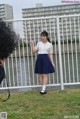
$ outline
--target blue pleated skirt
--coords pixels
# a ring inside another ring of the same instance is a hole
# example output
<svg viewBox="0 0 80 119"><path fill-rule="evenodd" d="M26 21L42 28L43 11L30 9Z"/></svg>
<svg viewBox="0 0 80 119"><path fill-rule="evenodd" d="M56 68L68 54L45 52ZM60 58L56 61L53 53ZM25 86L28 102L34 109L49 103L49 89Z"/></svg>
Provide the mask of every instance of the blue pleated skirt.
<svg viewBox="0 0 80 119"><path fill-rule="evenodd" d="M38 74L45 74L54 73L55 71L55 69L51 62L50 58L49 58L48 54L38 54L35 66L35 73Z"/></svg>

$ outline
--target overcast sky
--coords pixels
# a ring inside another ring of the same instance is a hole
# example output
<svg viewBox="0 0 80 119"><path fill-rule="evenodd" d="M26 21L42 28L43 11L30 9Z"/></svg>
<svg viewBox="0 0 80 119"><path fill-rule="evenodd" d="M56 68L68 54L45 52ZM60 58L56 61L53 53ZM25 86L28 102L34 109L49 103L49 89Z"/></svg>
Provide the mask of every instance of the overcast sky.
<svg viewBox="0 0 80 119"><path fill-rule="evenodd" d="M22 17L22 8L29 8L37 6L36 5L36 3L42 3L44 7L45 6L49 6L53 5L51 6L63 4L61 2L61 0L0 0L0 4L9 4L13 6L14 18L17 19L18 19Z"/></svg>

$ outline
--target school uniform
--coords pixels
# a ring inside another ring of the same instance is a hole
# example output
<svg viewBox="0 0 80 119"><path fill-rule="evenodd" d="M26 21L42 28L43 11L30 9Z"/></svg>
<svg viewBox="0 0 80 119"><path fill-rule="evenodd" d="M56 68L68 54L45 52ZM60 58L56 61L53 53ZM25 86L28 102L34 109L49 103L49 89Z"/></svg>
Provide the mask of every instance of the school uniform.
<svg viewBox="0 0 80 119"><path fill-rule="evenodd" d="M38 74L45 74L54 73L55 71L55 70L54 66L53 66L48 54L51 53L53 53L53 47L51 43L47 41L47 43L43 43L41 40L40 43L39 41L35 47L35 49L39 50L38 51L37 60L36 59L35 69L35 73Z"/></svg>

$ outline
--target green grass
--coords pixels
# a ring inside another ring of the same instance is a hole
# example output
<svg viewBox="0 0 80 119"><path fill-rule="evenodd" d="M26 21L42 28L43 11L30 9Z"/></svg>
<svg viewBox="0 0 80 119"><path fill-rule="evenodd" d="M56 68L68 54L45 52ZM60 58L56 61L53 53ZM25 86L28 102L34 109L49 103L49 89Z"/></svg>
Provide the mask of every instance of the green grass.
<svg viewBox="0 0 80 119"><path fill-rule="evenodd" d="M8 114L8 119L64 119L64 116L71 116L67 119L76 119L78 118L73 118L74 115L78 115L79 117L78 119L80 119L80 93L80 89L69 89L71 90L58 91L60 90L54 91L48 91L48 93L47 94L42 96L42 95L39 94L39 92L25 92L11 93L11 97L8 101L3 103L1 101L0 104L0 112L7 112Z"/></svg>

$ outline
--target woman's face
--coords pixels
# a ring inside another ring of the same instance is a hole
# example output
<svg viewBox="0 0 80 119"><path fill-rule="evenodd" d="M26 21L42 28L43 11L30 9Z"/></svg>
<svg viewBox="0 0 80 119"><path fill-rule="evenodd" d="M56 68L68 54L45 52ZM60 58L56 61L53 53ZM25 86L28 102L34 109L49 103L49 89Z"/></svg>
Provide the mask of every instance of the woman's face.
<svg viewBox="0 0 80 119"><path fill-rule="evenodd" d="M47 37L43 35L41 35L41 41L46 42L47 41Z"/></svg>

